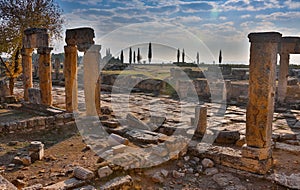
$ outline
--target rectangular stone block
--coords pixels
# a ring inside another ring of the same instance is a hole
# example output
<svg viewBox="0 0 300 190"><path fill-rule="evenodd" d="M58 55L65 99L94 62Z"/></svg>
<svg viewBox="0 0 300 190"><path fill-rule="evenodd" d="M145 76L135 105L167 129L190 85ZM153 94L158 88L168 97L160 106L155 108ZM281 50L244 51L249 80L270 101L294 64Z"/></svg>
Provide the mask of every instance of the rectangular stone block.
<svg viewBox="0 0 300 190"><path fill-rule="evenodd" d="M242 156L246 158L248 158L260 160L264 160L272 157L272 151L271 147L261 148L250 147L246 145L245 144L242 148Z"/></svg>
<svg viewBox="0 0 300 190"><path fill-rule="evenodd" d="M79 180L75 178L72 178L65 180L49 186L44 187L43 189L46 190L56 190L60 189L64 190L67 189L71 189L81 186L85 184L85 181Z"/></svg>
<svg viewBox="0 0 300 190"><path fill-rule="evenodd" d="M29 88L28 90L29 102L33 104L41 104L41 93L40 89L34 88Z"/></svg>

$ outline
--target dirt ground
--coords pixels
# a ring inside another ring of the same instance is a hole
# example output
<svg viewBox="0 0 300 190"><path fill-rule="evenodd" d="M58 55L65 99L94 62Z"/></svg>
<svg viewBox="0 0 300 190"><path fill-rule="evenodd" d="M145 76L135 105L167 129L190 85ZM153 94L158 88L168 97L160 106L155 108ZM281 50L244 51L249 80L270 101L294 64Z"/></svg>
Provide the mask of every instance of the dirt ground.
<svg viewBox="0 0 300 190"><path fill-rule="evenodd" d="M68 129L61 129L49 131L38 132L34 132L23 134L10 134L6 136L1 136L0 141L0 148L1 146L0 157L1 170L2 175L10 181L17 179L21 179L29 185L40 183L46 186L66 179L72 177L72 168L75 166L81 166L91 170L95 171L99 164L97 164L98 157L93 151L86 148L86 145L77 131L76 126ZM129 174L134 178L135 189L221 189L213 180L211 176L207 176L202 174L196 175L193 173L187 174L182 178L176 179L171 174L172 171L182 168L182 164L190 164L182 157L178 159L169 161L158 166L147 169L136 169L129 171L120 171L107 178L89 182L96 187L100 187L107 180L120 175ZM35 140L42 141L45 145L45 156L43 160L38 161L27 167L22 166L9 172L6 167L11 161L13 157L17 155L28 146L29 142ZM275 166L276 170L280 171L282 170L299 173L300 169L298 162L299 155L294 155L279 151L274 151ZM249 189L287 189L268 181L252 177L233 174L238 177L243 185ZM156 171L166 170L170 173L165 179L163 183L155 183L151 177ZM16 146L8 146L8 143L13 140L19 141ZM220 172L226 172L221 169ZM190 167L195 167L191 165Z"/></svg>

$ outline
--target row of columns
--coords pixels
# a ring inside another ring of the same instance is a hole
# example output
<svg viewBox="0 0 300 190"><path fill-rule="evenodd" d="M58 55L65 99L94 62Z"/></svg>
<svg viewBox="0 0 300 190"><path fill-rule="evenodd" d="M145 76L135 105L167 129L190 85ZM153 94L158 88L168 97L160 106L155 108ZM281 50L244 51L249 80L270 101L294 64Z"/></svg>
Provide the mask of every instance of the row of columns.
<svg viewBox="0 0 300 190"><path fill-rule="evenodd" d="M78 28L76 29L67 30L66 35L66 41L67 45L64 47L65 53L64 69L66 98L65 99L67 112L73 112L78 110L78 93L77 70L77 51L85 52L83 61L84 65L84 88L86 108L86 115L97 115L100 111L100 86L99 69L100 53L101 45L94 45L94 30L90 28ZM46 29L40 29L32 28L24 31L24 35L22 53L23 79L24 89L24 100L28 102L29 98L28 89L33 87L32 72L32 55L34 48L37 48L37 52L39 55L39 83L41 99L41 103L48 106L52 105L52 97L51 54L52 48L48 47L48 35ZM59 71L59 67L56 64L56 76Z"/></svg>
<svg viewBox="0 0 300 190"><path fill-rule="evenodd" d="M32 72L32 55L34 48L37 48L37 52L39 55L39 61L38 59L39 67L39 78L40 78L39 82L41 99L41 103L45 105L52 105L52 90L51 67L51 52L52 48L49 45L49 34L47 33L47 29L41 28L29 28L24 31L23 46L21 51L22 57L23 76L24 92L24 100L27 101L29 100L29 96L28 89L33 87Z"/></svg>
<svg viewBox="0 0 300 190"><path fill-rule="evenodd" d="M45 105L52 105L52 88L51 67L51 52L52 48L48 47L40 47L36 50L39 55L39 85L41 93L41 103ZM22 48L22 61L23 73L24 95L24 100L28 102L29 98L28 89L33 87L32 70L32 53L34 49L35 48Z"/></svg>

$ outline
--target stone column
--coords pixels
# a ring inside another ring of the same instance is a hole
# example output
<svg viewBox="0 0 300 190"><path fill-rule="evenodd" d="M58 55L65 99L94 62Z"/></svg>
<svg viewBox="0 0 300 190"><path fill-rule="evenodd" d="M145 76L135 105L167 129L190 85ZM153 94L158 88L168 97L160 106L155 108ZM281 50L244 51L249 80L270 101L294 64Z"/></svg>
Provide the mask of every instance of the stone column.
<svg viewBox="0 0 300 190"><path fill-rule="evenodd" d="M270 160L271 156L272 119L273 121L275 90L275 72L277 60L278 46L281 40L281 34L276 32L270 32L266 33L249 33L248 38L251 43L250 50L250 60L249 93L249 99L246 116L246 140L247 146L244 147L242 153L243 157L259 160ZM271 167L271 162L266 162L266 168Z"/></svg>
<svg viewBox="0 0 300 190"><path fill-rule="evenodd" d="M204 133L205 134L207 126L207 107L202 105L199 105L195 107L195 126L196 124L195 135L198 136L203 137Z"/></svg>
<svg viewBox="0 0 300 190"><path fill-rule="evenodd" d="M289 53L280 53L280 65L279 70L278 87L278 101L279 103L283 103L285 100L287 88L288 73L289 61L290 57Z"/></svg>
<svg viewBox="0 0 300 190"><path fill-rule="evenodd" d="M86 114L90 116L94 116L100 114L100 69L99 71L100 52L101 46L99 45L92 45L85 53L83 60L84 64L84 89L86 108Z"/></svg>
<svg viewBox="0 0 300 190"><path fill-rule="evenodd" d="M287 89L288 71L290 54L299 54L300 52L300 37L284 37L281 39L280 54L280 66L278 82L278 102L280 103L284 103L286 95Z"/></svg>
<svg viewBox="0 0 300 190"><path fill-rule="evenodd" d="M59 79L60 67L60 62L59 58L56 58L55 61L54 69L55 71L55 79L58 80Z"/></svg>
<svg viewBox="0 0 300 190"><path fill-rule="evenodd" d="M28 93L28 89L33 87L32 78L32 56L33 48L22 48L21 55L22 53L22 62L23 76L24 94L24 100L27 101L29 100Z"/></svg>
<svg viewBox="0 0 300 190"><path fill-rule="evenodd" d="M51 63L51 55L50 53L53 48L47 47L39 47L37 51L39 55L39 85L41 92L41 96L42 104L50 106L51 104L52 106L52 83L51 68L52 70Z"/></svg>
<svg viewBox="0 0 300 190"><path fill-rule="evenodd" d="M64 47L65 55L64 65L63 69L65 80L65 93L66 111L69 112L77 111L78 109L78 92L77 73L77 46L73 45L75 46L66 46Z"/></svg>

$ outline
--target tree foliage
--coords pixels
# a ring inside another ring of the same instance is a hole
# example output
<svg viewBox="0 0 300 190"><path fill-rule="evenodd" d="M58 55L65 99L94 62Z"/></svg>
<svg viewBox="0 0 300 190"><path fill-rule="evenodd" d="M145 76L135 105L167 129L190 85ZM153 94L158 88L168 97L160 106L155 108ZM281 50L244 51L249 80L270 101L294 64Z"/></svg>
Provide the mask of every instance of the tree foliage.
<svg viewBox="0 0 300 190"><path fill-rule="evenodd" d="M140 49L138 48L137 58L137 62L140 63L141 63L142 57L140 53Z"/></svg>
<svg viewBox="0 0 300 190"><path fill-rule="evenodd" d="M222 51L220 49L219 54L219 64L223 63L222 62Z"/></svg>
<svg viewBox="0 0 300 190"><path fill-rule="evenodd" d="M185 52L183 48L182 55L182 63L185 63Z"/></svg>
<svg viewBox="0 0 300 190"><path fill-rule="evenodd" d="M149 63L151 63L152 55L152 46L150 41L148 49L148 57Z"/></svg>
<svg viewBox="0 0 300 190"><path fill-rule="evenodd" d="M62 25L64 21L62 17L62 11L56 3L52 0L0 0L0 55L4 53L8 55L9 58L5 63L2 59L1 64L5 67L7 75L10 80L10 83L14 81L21 73L22 68L20 58L20 53L22 46L22 42L24 30L28 28L44 28L48 29L51 38L60 38L62 31ZM9 85L13 87L13 83Z"/></svg>
<svg viewBox="0 0 300 190"><path fill-rule="evenodd" d="M124 64L124 57L123 50L121 50L120 59L122 64L123 62Z"/></svg>
<svg viewBox="0 0 300 190"><path fill-rule="evenodd" d="M132 62L132 50L130 46L129 53L129 64L133 63Z"/></svg>
<svg viewBox="0 0 300 190"><path fill-rule="evenodd" d="M50 37L59 38L61 37L62 29L62 25L64 21L62 17L62 11L56 3L52 0L0 0L0 30L1 34L0 41L0 51L7 53L11 55L15 54L18 49L21 49L22 45L23 33L25 29L30 28L47 28L49 31Z"/></svg>
<svg viewBox="0 0 300 190"><path fill-rule="evenodd" d="M177 54L177 63L179 63L180 55L180 51L178 47Z"/></svg>

